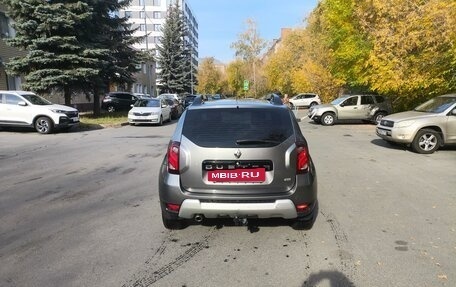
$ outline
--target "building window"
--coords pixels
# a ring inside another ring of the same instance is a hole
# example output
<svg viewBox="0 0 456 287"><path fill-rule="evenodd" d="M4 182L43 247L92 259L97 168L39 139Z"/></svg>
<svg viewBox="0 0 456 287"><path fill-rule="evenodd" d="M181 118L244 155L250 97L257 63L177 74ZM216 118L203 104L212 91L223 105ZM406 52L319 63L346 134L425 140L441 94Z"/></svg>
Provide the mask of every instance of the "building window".
<svg viewBox="0 0 456 287"><path fill-rule="evenodd" d="M140 11L140 17L141 19L145 19L145 12L144 11Z"/></svg>
<svg viewBox="0 0 456 287"><path fill-rule="evenodd" d="M159 11L154 11L153 14L153 18L156 19L161 19L161 12Z"/></svg>
<svg viewBox="0 0 456 287"><path fill-rule="evenodd" d="M145 1L144 3L145 0L139 0L139 6L144 6L145 5Z"/></svg>
<svg viewBox="0 0 456 287"><path fill-rule="evenodd" d="M154 36L153 39L153 43L158 44L156 43L160 43L160 37L158 36Z"/></svg>
<svg viewBox="0 0 456 287"><path fill-rule="evenodd" d="M131 18L132 14L132 12L130 11L125 11L125 17L127 18Z"/></svg>
<svg viewBox="0 0 456 287"><path fill-rule="evenodd" d="M9 24L9 18L2 12L0 12L0 38L8 38L13 36Z"/></svg>
<svg viewBox="0 0 456 287"><path fill-rule="evenodd" d="M154 24L153 27L153 31L160 31L161 29L161 25L159 24Z"/></svg>
<svg viewBox="0 0 456 287"><path fill-rule="evenodd" d="M160 6L161 5L161 1L159 0L153 0L153 6Z"/></svg>
<svg viewBox="0 0 456 287"><path fill-rule="evenodd" d="M140 31L146 31L146 25L144 24L140 24Z"/></svg>

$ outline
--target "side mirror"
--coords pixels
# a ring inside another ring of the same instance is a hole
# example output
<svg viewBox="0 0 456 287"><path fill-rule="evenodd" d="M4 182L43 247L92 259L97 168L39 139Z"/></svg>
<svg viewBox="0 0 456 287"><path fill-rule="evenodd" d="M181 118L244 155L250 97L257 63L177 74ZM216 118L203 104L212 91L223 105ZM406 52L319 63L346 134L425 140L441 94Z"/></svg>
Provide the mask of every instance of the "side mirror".
<svg viewBox="0 0 456 287"><path fill-rule="evenodd" d="M20 106L27 106L27 103L24 101L19 101L17 104Z"/></svg>
<svg viewBox="0 0 456 287"><path fill-rule="evenodd" d="M345 102L343 102L339 104L341 105L339 106L344 107L345 106Z"/></svg>
<svg viewBox="0 0 456 287"><path fill-rule="evenodd" d="M456 108L452 110L451 114L456 116Z"/></svg>

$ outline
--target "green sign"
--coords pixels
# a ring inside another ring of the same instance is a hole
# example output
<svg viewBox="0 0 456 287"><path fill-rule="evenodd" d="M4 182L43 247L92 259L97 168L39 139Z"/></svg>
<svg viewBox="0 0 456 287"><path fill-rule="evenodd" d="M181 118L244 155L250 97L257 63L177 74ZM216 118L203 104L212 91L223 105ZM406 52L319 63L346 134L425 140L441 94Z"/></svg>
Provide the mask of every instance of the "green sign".
<svg viewBox="0 0 456 287"><path fill-rule="evenodd" d="M244 80L243 86L243 90L246 91L250 90L249 89L249 81L248 80Z"/></svg>

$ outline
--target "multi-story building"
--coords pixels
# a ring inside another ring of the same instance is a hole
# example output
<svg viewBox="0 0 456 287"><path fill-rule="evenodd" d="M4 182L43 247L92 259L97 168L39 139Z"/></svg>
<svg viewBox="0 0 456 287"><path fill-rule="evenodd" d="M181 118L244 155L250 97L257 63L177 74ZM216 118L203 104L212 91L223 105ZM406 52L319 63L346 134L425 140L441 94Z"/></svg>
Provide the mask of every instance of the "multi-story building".
<svg viewBox="0 0 456 287"><path fill-rule="evenodd" d="M182 10L185 17L188 32L185 40L187 45L191 47L192 57L192 63L196 68L198 65L198 22L189 4L189 0L133 0L127 9L119 11L121 17L125 16L129 18L129 22L132 24L132 28L138 28L134 36L144 37L143 41L135 45L135 48L142 50L149 50L156 56L158 52L156 48L160 41L162 35L161 28L165 21L168 8L170 5L174 5L177 1ZM148 85L146 86L138 81L133 88L133 92L142 92L147 91L147 87L150 83L152 94L156 94L157 84L161 81L154 76L159 73L160 67L156 65L152 65L145 69L147 73Z"/></svg>
<svg viewBox="0 0 456 287"><path fill-rule="evenodd" d="M24 55L25 52L20 51L16 48L11 47L6 44L5 40L15 36L15 32L12 26L12 19L6 15L6 7L0 5L0 90L16 90L21 88L21 77L13 77L7 74L5 70L5 65L12 57Z"/></svg>

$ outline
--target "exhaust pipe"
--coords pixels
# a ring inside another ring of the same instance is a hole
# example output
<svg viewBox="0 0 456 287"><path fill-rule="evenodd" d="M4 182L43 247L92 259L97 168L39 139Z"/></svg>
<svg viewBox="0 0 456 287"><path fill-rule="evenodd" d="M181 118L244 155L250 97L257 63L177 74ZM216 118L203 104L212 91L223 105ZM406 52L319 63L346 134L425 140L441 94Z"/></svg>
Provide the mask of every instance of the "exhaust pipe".
<svg viewBox="0 0 456 287"><path fill-rule="evenodd" d="M194 219L197 223L201 223L203 221L204 217L202 214L196 214L194 218Z"/></svg>

